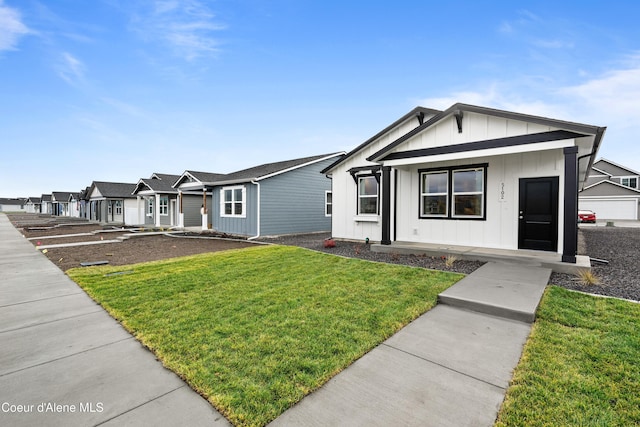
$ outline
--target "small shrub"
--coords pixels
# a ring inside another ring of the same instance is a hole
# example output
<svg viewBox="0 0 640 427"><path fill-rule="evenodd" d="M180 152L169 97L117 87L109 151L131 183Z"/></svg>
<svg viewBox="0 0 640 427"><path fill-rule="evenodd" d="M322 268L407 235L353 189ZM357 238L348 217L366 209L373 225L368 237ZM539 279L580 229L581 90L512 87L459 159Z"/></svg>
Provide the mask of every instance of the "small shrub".
<svg viewBox="0 0 640 427"><path fill-rule="evenodd" d="M355 245L354 247L354 251L356 255L359 255L360 254L362 249L360 245Z"/></svg>
<svg viewBox="0 0 640 427"><path fill-rule="evenodd" d="M329 238L324 240L324 247L327 248L333 248L337 245L336 244L335 240Z"/></svg>
<svg viewBox="0 0 640 427"><path fill-rule="evenodd" d="M400 257L400 255L399 254L394 252L395 253L391 253L391 260L395 262L399 261Z"/></svg>
<svg viewBox="0 0 640 427"><path fill-rule="evenodd" d="M587 269L580 269L576 274L578 282L583 285L587 286L600 285L601 281L591 270Z"/></svg>
<svg viewBox="0 0 640 427"><path fill-rule="evenodd" d="M451 268L458 259L455 255L447 255L445 259L445 265L447 268Z"/></svg>

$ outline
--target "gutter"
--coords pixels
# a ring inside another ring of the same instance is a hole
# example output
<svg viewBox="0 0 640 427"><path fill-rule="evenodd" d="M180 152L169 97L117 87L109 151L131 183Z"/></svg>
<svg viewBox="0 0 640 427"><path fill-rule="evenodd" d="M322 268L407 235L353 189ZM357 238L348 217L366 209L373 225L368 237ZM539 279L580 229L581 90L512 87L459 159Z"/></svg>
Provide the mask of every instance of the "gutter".
<svg viewBox="0 0 640 427"><path fill-rule="evenodd" d="M260 187L260 183L254 179L253 178L250 182L255 185L257 186L257 234L254 236L248 238L247 240L250 241L256 239L260 237L260 221L261 217L260 213L261 197Z"/></svg>

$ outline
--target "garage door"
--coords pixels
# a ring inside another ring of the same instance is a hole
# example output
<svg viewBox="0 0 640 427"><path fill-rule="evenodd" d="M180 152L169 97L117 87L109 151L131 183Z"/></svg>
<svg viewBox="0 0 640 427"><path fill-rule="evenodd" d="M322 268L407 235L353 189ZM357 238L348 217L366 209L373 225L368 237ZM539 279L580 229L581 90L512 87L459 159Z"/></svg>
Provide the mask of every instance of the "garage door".
<svg viewBox="0 0 640 427"><path fill-rule="evenodd" d="M591 200L579 199L579 209L591 210L595 212L598 220L604 220L608 219L615 220L621 220L625 219L630 220L638 220L637 204L637 200L633 199L619 200Z"/></svg>

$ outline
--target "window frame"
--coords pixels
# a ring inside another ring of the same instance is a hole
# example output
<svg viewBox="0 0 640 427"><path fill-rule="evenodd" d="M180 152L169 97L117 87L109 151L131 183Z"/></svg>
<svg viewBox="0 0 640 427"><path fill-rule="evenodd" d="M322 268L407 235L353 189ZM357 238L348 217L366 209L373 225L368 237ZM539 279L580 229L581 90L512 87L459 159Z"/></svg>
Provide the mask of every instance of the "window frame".
<svg viewBox="0 0 640 427"><path fill-rule="evenodd" d="M419 175L420 178L419 183L419 191L420 195L419 204L419 212L421 218L445 218L449 217L450 211L450 171L446 170L430 170L428 171L421 171ZM446 189L445 193L437 192L432 193L423 191L424 175L430 175L441 174L446 173ZM430 195L435 196L441 196L444 194L446 198L445 210L446 208L445 214L424 214L424 198Z"/></svg>
<svg viewBox="0 0 640 427"><path fill-rule="evenodd" d="M169 200L168 196L160 196L159 199L158 207L158 211L160 216L168 216L169 214Z"/></svg>
<svg viewBox="0 0 640 427"><path fill-rule="evenodd" d="M220 190L220 217L229 218L246 218L246 186L242 185L234 186L222 187ZM239 203L236 199L236 190L241 190L241 195L242 199ZM231 194L231 201L226 201L225 192L230 190ZM227 203L231 205L231 214L226 214L226 207ZM242 212L239 214L236 213L236 206L240 204Z"/></svg>
<svg viewBox="0 0 640 427"><path fill-rule="evenodd" d="M419 198L418 209L418 218L424 220L448 220L485 221L487 208L487 192L488 162L481 164L475 164L456 166L434 168L418 169L418 175L419 179L418 186L418 194ZM427 215L423 214L423 195L431 193L423 193L423 174L437 173L440 172L447 172L447 215ZM482 191L462 192L455 192L454 185L454 174L457 172L472 171L475 170L482 170ZM473 194L481 194L481 215L463 215L455 214L455 195L470 195Z"/></svg>
<svg viewBox="0 0 640 427"><path fill-rule="evenodd" d="M155 197L150 197L146 199L146 216L149 217L153 217L154 215L154 207Z"/></svg>
<svg viewBox="0 0 640 427"><path fill-rule="evenodd" d="M333 206L332 199L332 192L331 190L327 190L326 192L325 190L325 217L332 217L332 204Z"/></svg>
<svg viewBox="0 0 640 427"><path fill-rule="evenodd" d="M357 216L364 217L377 217L380 213L380 186L379 175L375 174L363 174L359 175L356 175L356 208ZM372 198L375 196L368 195L361 196L360 192L361 180L372 178L376 181L376 192L375 197L376 201L375 205L376 207L376 213L365 213L361 212L361 198Z"/></svg>
<svg viewBox="0 0 640 427"><path fill-rule="evenodd" d="M122 215L123 210L122 207L122 201L120 200L116 200L114 205L115 207L115 215L119 215L118 216Z"/></svg>
<svg viewBox="0 0 640 427"><path fill-rule="evenodd" d="M626 187L634 189L638 189L638 185L639 177L635 176L626 176L624 177L620 177L620 184ZM635 180L635 186L631 186L630 183L631 180ZM627 184L624 183L625 179L627 182Z"/></svg>

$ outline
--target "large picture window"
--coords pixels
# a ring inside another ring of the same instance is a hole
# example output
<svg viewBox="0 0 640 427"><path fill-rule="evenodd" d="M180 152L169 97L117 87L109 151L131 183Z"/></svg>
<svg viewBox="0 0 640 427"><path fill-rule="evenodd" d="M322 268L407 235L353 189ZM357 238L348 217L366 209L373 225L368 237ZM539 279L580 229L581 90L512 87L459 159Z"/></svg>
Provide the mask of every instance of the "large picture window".
<svg viewBox="0 0 640 427"><path fill-rule="evenodd" d="M424 170L420 171L420 218L485 219L485 208L486 190L485 185L487 165Z"/></svg>
<svg viewBox="0 0 640 427"><path fill-rule="evenodd" d="M362 176L358 178L358 215L378 215L378 183L375 176Z"/></svg>
<svg viewBox="0 0 640 427"><path fill-rule="evenodd" d="M229 187L221 189L221 217L246 217L245 206L246 191L244 185L239 187Z"/></svg>

